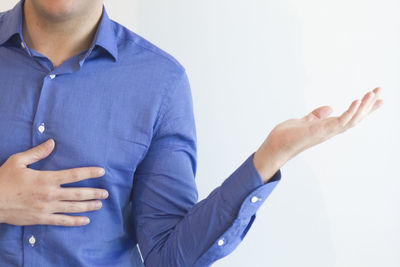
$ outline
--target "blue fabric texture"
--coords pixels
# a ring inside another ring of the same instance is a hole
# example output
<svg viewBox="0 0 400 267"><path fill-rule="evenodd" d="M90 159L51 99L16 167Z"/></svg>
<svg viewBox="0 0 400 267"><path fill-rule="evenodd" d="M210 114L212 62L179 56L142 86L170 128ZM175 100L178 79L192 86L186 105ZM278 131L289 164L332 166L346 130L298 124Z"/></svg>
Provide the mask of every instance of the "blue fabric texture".
<svg viewBox="0 0 400 267"><path fill-rule="evenodd" d="M0 266L207 266L232 252L243 239L253 223L258 209L270 194L282 177L279 169L266 185L253 164L254 152L228 177L204 199L198 202L198 193L195 182L197 151L196 131L191 90L185 68L173 57L142 37L109 18L104 7L100 23L90 49L68 59L56 68L46 56L28 47L22 36L23 1L19 1L14 8L0 14L0 164L4 163L10 155L26 150L51 138L55 139L55 148L49 156L27 167L38 170L56 170L99 165L107 171L103 177L63 185L63 187L83 187L106 188L110 193L100 210L69 215L84 215L90 218L90 224L76 227L45 225L18 226L0 223ZM33 236L36 241L32 245L29 239Z"/></svg>

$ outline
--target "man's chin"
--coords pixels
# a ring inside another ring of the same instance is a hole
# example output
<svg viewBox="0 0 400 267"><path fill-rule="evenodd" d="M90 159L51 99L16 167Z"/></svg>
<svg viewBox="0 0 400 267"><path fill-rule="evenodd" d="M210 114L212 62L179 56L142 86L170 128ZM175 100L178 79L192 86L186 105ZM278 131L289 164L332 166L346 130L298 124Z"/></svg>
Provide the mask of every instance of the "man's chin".
<svg viewBox="0 0 400 267"><path fill-rule="evenodd" d="M34 9L43 17L51 21L57 22L58 21L65 21L76 17L76 5L75 1L67 0L30 0Z"/></svg>

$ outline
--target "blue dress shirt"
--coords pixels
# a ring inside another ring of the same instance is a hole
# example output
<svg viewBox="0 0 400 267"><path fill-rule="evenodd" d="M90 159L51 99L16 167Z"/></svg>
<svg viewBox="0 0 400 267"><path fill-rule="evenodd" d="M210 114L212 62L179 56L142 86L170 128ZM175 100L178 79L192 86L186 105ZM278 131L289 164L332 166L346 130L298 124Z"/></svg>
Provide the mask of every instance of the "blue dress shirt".
<svg viewBox="0 0 400 267"><path fill-rule="evenodd" d="M196 166L196 132L191 91L186 71L176 59L140 36L109 18L104 8L100 23L90 49L68 59L56 68L48 58L27 46L22 36L23 0L12 9L0 14L0 164L4 163L10 155L26 150L51 138L55 139L55 148L49 156L28 167L38 170L58 170L89 166L101 166L107 171L103 177L62 185L66 187L84 187L105 188L110 193L100 210L68 215L87 215L91 221L89 225L72 227L47 225L18 226L0 223L0 266L75 266L207 266L232 252L244 238L256 216L256 212L281 179L280 169L265 185L253 164L253 153L228 177L204 199L198 202L198 193L195 182Z"/></svg>

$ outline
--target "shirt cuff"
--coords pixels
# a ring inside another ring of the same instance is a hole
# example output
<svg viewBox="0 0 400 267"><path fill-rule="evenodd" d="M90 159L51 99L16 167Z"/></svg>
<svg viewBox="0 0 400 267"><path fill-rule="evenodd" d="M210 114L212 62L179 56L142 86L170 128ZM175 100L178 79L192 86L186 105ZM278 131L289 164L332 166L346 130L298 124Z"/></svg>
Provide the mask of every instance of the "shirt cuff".
<svg viewBox="0 0 400 267"><path fill-rule="evenodd" d="M258 209L270 194L281 179L281 173L280 169L264 184L263 180L260 174L257 170L254 165L253 159L255 152L254 152L221 184L221 195L224 200L227 207L233 212L235 217L244 218L255 214Z"/></svg>

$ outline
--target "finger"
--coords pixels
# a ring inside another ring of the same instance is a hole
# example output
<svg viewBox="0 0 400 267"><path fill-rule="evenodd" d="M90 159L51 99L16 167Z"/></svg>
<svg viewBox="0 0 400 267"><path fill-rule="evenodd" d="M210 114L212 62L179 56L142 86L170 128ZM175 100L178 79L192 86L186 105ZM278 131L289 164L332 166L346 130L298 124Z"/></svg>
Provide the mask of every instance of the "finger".
<svg viewBox="0 0 400 267"><path fill-rule="evenodd" d="M53 139L49 139L40 144L27 150L20 152L14 154L18 164L21 164L21 166L27 166L41 160L41 159L45 158L51 153L54 148L54 144L55 144Z"/></svg>
<svg viewBox="0 0 400 267"><path fill-rule="evenodd" d="M329 106L322 106L315 109L303 118L305 120L309 122L312 121L316 120L320 120L326 118L332 113L333 109Z"/></svg>
<svg viewBox="0 0 400 267"><path fill-rule="evenodd" d="M369 104L366 108L365 114L363 115L369 114L371 109L379 97L379 95L381 91L382 90L378 87L376 88L372 91L374 94L372 99Z"/></svg>
<svg viewBox="0 0 400 267"><path fill-rule="evenodd" d="M382 90L381 87L377 87L372 91L377 95L379 95Z"/></svg>
<svg viewBox="0 0 400 267"><path fill-rule="evenodd" d="M354 100L349 107L339 118L339 122L341 127L344 127L350 120L354 115L358 109L359 106L361 102L360 100Z"/></svg>
<svg viewBox="0 0 400 267"><path fill-rule="evenodd" d="M97 210L101 208L102 206L102 202L98 200L93 201L59 201L55 204L54 208L55 212L70 213L75 213L91 211Z"/></svg>
<svg viewBox="0 0 400 267"><path fill-rule="evenodd" d="M88 217L82 216L74 216L59 214L50 214L43 219L43 223L42 224L54 225L65 226L82 226L87 224L90 223L90 219Z"/></svg>
<svg viewBox="0 0 400 267"><path fill-rule="evenodd" d="M378 99L374 104L371 109L369 113L369 114L373 112L377 109L383 105L384 101L382 99Z"/></svg>
<svg viewBox="0 0 400 267"><path fill-rule="evenodd" d="M57 171L53 171L53 174L58 184L63 184L76 182L84 180L91 178L96 178L100 177L104 175L105 171L103 168L99 167L81 167L77 168L74 168Z"/></svg>
<svg viewBox="0 0 400 267"><path fill-rule="evenodd" d="M95 188L78 187L72 188L62 188L60 194L60 200L78 201L87 200L102 199L106 199L108 196L108 192L107 190Z"/></svg>
<svg viewBox="0 0 400 267"><path fill-rule="evenodd" d="M356 113L351 119L348 124L348 126L352 127L360 121L363 117L374 96L374 93L372 92L368 92L363 98L361 103Z"/></svg>
<svg viewBox="0 0 400 267"><path fill-rule="evenodd" d="M374 106L376 102L379 98L381 92L381 88L379 87L378 87L373 90L373 91L375 94L368 108L367 110L366 108L366 112L364 117L370 113L371 113L371 110Z"/></svg>

